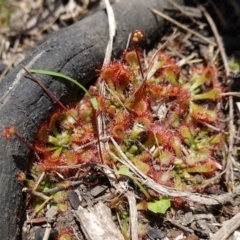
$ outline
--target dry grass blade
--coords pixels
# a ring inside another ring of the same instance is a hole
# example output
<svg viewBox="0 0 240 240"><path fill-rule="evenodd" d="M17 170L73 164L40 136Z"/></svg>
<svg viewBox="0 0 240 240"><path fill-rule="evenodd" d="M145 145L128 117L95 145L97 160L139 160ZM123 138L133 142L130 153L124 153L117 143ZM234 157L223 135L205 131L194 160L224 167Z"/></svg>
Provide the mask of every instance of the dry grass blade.
<svg viewBox="0 0 240 240"><path fill-rule="evenodd" d="M129 213L130 224L131 240L138 240L138 222L137 212L136 201L134 194L131 192L127 191L125 194L126 198L127 197L129 205L129 207L130 215Z"/></svg>
<svg viewBox="0 0 240 240"><path fill-rule="evenodd" d="M224 194L217 196L212 196L204 195L188 192L184 192L174 189L158 184L135 167L134 165L127 157L123 152L117 143L113 138L110 138L110 139L118 152L120 154L121 158L117 157L114 153L110 152L110 154L113 158L117 160L129 168L135 175L140 183L162 195L174 197L182 197L190 200L194 202L203 203L206 205L217 205L232 201L234 197L240 194L240 186L234 189L235 190L231 193Z"/></svg>
<svg viewBox="0 0 240 240"><path fill-rule="evenodd" d="M51 230L51 226L48 222L46 229L42 240L48 240L50 236Z"/></svg>

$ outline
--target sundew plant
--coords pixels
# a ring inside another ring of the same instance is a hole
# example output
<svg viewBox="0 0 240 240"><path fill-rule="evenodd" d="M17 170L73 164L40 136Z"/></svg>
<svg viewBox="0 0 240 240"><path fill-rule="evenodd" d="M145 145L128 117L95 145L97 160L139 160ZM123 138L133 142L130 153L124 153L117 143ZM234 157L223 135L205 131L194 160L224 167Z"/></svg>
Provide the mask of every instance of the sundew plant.
<svg viewBox="0 0 240 240"><path fill-rule="evenodd" d="M141 173L146 175L161 185L182 191L197 192L204 192L205 183L223 169L222 162L226 154L223 147L226 142L225 123L218 120L223 117L219 107L223 94L223 88L218 80L218 72L214 64L197 65L182 69L177 64L175 59L163 51L158 50L151 59L144 60L142 52L137 46L144 36L142 31L136 30L132 35L133 48L125 50L120 60L115 60L100 69L98 79L95 85L91 86L82 99L73 107L60 108L52 114L49 120L40 126L36 140L31 147L39 157L30 167L29 174L36 177L45 174L42 181L35 190L47 194L47 190L56 188L60 191L48 194L53 197L50 201L57 203L61 211L67 210L66 191L72 184L77 171L81 168L79 179L84 176L87 164L95 164L106 165L116 173L121 173L124 166L119 160L124 155ZM133 173L125 175L135 182L139 188L141 198L147 201L160 199L158 195L139 183ZM43 209L37 210L39 215L44 212L43 201L34 196L30 202L36 208L42 205ZM28 179L25 175L19 175L19 179L26 182L27 188L33 188L35 183L32 178ZM14 127L9 127L4 130L3 135L8 138L17 133ZM99 129L99 118L103 131Z"/></svg>

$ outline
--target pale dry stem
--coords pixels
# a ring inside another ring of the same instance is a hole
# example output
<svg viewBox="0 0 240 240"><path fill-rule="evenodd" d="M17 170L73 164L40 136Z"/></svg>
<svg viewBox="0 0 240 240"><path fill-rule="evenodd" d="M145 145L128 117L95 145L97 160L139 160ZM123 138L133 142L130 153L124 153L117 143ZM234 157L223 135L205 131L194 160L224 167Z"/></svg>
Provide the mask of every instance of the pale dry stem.
<svg viewBox="0 0 240 240"><path fill-rule="evenodd" d="M225 178L226 184L229 190L231 190L230 186L234 186L233 175L233 166L232 161L233 155L232 157L233 152L234 138L235 129L234 124L233 103L233 98L231 95L229 98L229 118L230 118L228 126L229 130L228 145L228 156L227 161ZM230 76L230 69L229 69L227 57L223 43L216 26L213 20L206 10L202 5L197 6L200 8L208 22L212 30L218 46L223 63L225 71L226 76Z"/></svg>

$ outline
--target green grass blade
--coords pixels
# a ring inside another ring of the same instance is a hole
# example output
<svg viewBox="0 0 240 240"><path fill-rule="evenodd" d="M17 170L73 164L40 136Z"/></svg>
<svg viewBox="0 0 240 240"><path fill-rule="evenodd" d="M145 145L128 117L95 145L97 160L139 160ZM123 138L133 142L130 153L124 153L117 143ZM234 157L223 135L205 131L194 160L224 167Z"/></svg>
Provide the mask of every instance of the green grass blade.
<svg viewBox="0 0 240 240"><path fill-rule="evenodd" d="M73 83L83 90L90 98L91 103L94 109L97 109L98 107L97 101L96 98L93 98L86 88L81 84L77 81L72 78L61 73L59 73L52 71L36 69L29 69L29 72L33 73L44 74L46 75L59 77L67 80Z"/></svg>

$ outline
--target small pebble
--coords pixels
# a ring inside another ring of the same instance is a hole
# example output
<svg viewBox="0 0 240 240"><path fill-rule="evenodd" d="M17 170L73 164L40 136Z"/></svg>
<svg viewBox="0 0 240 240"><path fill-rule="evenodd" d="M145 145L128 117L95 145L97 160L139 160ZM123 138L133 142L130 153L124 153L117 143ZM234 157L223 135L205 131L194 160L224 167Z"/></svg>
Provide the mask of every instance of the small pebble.
<svg viewBox="0 0 240 240"><path fill-rule="evenodd" d="M95 187L90 191L90 194L94 197L96 197L105 191L108 187L103 185L99 185Z"/></svg>
<svg viewBox="0 0 240 240"><path fill-rule="evenodd" d="M147 233L149 236L150 237L156 239L154 238L158 239L162 239L166 236L157 229L153 228L149 228L147 232Z"/></svg>
<svg viewBox="0 0 240 240"><path fill-rule="evenodd" d="M51 223L55 221L58 213L58 207L56 206L51 206L47 211L45 216L47 220L48 223Z"/></svg>
<svg viewBox="0 0 240 240"><path fill-rule="evenodd" d="M42 240L46 230L46 228L38 228L37 230L36 228L35 235L35 240ZM49 240L55 240L58 234L58 231L55 229L51 229L50 235L48 239Z"/></svg>
<svg viewBox="0 0 240 240"><path fill-rule="evenodd" d="M69 191L68 192L68 199L70 203L70 204L74 210L77 210L80 205L80 203L81 203L78 195L75 191L71 190Z"/></svg>

